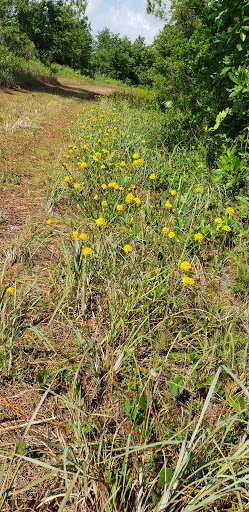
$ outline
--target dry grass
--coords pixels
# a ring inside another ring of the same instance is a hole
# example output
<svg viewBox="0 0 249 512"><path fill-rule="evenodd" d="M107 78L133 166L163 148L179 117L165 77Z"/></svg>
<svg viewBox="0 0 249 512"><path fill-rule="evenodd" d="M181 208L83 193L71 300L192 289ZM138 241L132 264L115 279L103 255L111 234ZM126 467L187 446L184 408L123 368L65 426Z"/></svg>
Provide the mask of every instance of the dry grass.
<svg viewBox="0 0 249 512"><path fill-rule="evenodd" d="M0 489L0 511L33 511L130 512L161 511L160 500L169 501L172 512L189 511L188 502L203 492L201 499L209 499L211 493L220 488L219 479L230 478L230 466L242 480L242 490L221 494L215 506L208 502L203 511L241 510L249 502L242 467L248 460L246 411L240 412L249 399L240 382L223 366L221 379L221 364L228 365L245 383L248 377L245 326L240 324L247 306L246 299L236 301L227 283L233 283L237 267L234 258L243 261L244 239L233 247L233 238L244 230L238 213L232 220L234 231L229 240L215 231L211 242L206 235L205 244L195 244L191 238L204 213L206 226L217 214L217 196L206 172L205 195L196 196L194 192L199 175L187 173L192 160L172 159L171 184L179 188L176 211L181 211L183 227L177 224L180 216L168 214L163 205L171 188L165 181L170 160L154 149L152 129L158 134L149 117L147 126L139 111L132 111L134 124L127 123L126 132L137 130L137 141L126 153L124 143L115 148L124 135L113 133L106 142L114 147L114 153L102 171L89 158L88 172L78 172L77 155L84 156L76 127L71 125L83 104L91 111L96 105L95 94L109 94L114 89L105 86L82 84L77 80L60 79L61 85L41 84L34 90L0 92L0 102L4 103L1 173L2 178L1 235L2 288L17 281L15 294L5 299L4 321L7 334L3 339L1 387L1 453L7 454ZM126 194L135 174L136 193L142 200L141 215L134 205L127 207L123 195L124 217L117 217L114 188L105 196L101 184L117 178L115 173L120 161L119 152L130 161L132 173L119 168ZM93 255L77 274L75 261L82 248L71 234L75 228L88 232ZM80 192L64 183L60 165L65 161L64 153L75 140L76 151L69 155L69 172L82 182ZM149 156L144 156L146 168L141 174L132 167L132 156L138 143L143 152L143 130L147 130ZM191 260L196 288L182 288L179 264L185 257ZM82 114L99 136L100 113L86 113ZM158 484L159 475L166 464L173 476L171 481ZM162 186L148 182L148 176L156 169L162 172ZM109 215L106 232L96 228L95 219L101 215ZM178 235L172 240L162 233L164 223L172 225ZM181 379L181 392L171 393L168 389L176 377ZM131 242L135 252L125 254L122 247ZM108 197L108 209L101 211L101 200ZM92 199L97 190L100 197L97 208ZM126 105L121 113L123 123L128 110ZM23 456L22 465L18 469L18 455ZM230 310L231 296L235 302L235 309ZM106 114L109 107L107 102L102 109ZM130 211L136 219L134 230ZM84 286L87 290L85 297L80 294ZM45 221L52 216L51 226ZM196 481L190 477L196 471ZM242 454L236 455L242 445Z"/></svg>

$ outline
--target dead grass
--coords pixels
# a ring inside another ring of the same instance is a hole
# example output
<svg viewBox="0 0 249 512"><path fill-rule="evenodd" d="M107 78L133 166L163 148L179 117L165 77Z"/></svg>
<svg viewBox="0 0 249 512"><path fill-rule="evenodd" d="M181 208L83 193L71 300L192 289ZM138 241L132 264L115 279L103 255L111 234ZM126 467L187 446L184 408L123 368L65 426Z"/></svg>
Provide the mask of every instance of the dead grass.
<svg viewBox="0 0 249 512"><path fill-rule="evenodd" d="M57 85L37 83L28 90L19 89L15 90L0 90L0 127L2 134L0 142L0 174L1 180L0 231L1 249L0 258L3 263L7 247L14 241L25 239L26 223L39 228L43 225L46 214L46 203L45 184L50 178L51 170L60 165L63 152L63 140L66 136L70 127L70 123L75 117L79 110L82 101L89 101L99 94L107 95L114 91L113 87L90 84L82 84L77 80L66 78L61 78Z"/></svg>
<svg viewBox="0 0 249 512"><path fill-rule="evenodd" d="M54 292L54 283L46 267L52 262L57 260L58 255L52 238L48 248L42 247L37 251L39 243L34 236L35 231L44 231L48 213L46 209L46 188L51 176L51 170L60 169L63 151L63 141L67 139L71 122L79 111L83 103L93 101L96 95L109 95L115 87L90 84L67 78L61 78L57 84L36 83L28 90L20 89L0 90L0 191L1 195L0 214L0 268L2 269L7 255L9 259L6 271L6 280L10 282L17 278L28 286L35 284L35 292L31 291L29 295L30 302L41 293L43 300L37 302L30 315L26 317L22 330L21 342L17 349L18 355L13 364L12 378L1 377L0 408L0 427L1 447L9 451L13 450L41 397L36 375L46 366L53 375L58 374L56 389L51 393L27 436L29 454L34 458L44 458L45 453L47 462L55 463L58 458L55 448L45 446L42 438L50 439L52 443L65 446L71 437L68 427L71 414L59 396L69 392L64 383L64 375L74 371L78 362L78 350L69 328L63 323L55 322L52 327L49 323L51 298L49 294ZM47 495L41 483L23 494L22 489L41 476L41 469L27 462L16 477L10 497L6 505L6 511L16 510L18 503L22 510L36 510ZM26 328L35 326L50 340L56 351L46 349L37 336L24 333ZM61 497L52 501L48 499L42 510L57 510ZM24 249L32 238L31 253L35 251L35 257L30 257L30 253L25 254ZM50 483L50 492L56 485L58 489L60 477L55 476ZM15 467L15 463L11 469L10 479ZM74 510L71 505L64 510Z"/></svg>

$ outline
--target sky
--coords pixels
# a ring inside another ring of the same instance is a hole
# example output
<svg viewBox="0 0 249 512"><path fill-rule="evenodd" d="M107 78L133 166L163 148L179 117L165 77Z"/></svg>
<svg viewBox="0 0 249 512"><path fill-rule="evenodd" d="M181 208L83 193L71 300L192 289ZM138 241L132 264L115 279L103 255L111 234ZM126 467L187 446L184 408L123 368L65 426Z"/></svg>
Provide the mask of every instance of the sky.
<svg viewBox="0 0 249 512"><path fill-rule="evenodd" d="M86 14L91 25L93 35L107 27L112 32L116 34L120 34L121 37L126 36L133 42L139 35L145 38L145 44L151 44L154 38L162 28L165 23L151 15L146 14L146 0L88 0L88 4L86 10Z"/></svg>

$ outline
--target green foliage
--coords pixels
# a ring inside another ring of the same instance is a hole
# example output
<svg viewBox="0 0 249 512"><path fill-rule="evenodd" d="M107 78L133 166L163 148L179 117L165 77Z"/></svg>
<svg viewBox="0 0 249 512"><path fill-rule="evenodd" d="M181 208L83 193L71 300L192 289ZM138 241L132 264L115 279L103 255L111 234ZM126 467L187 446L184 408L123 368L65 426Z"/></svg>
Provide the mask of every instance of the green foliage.
<svg viewBox="0 0 249 512"><path fill-rule="evenodd" d="M56 62L62 65L67 65L73 68L78 68L85 70L88 66L91 50L92 39L89 30L86 17L78 18L77 12L73 10L70 6L64 4L62 0L55 1L51 0L43 0L39 3L34 0L28 4L20 1L18 5L17 18L21 30L28 35L33 42L40 55L45 61L52 62Z"/></svg>
<svg viewBox="0 0 249 512"><path fill-rule="evenodd" d="M106 28L98 33L94 47L92 62L92 66L93 72L97 75L105 75L115 79L121 80L127 83L134 84L148 84L150 81L147 75L147 71L152 62L152 50L145 45L144 38L138 37L133 44L127 37L121 38L118 34L114 34L108 29Z"/></svg>

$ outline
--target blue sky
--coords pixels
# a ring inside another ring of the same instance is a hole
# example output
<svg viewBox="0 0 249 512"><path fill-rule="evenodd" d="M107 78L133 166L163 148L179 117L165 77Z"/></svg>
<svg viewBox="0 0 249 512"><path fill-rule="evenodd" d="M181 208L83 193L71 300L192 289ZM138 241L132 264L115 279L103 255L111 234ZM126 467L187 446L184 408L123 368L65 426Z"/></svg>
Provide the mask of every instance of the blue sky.
<svg viewBox="0 0 249 512"><path fill-rule="evenodd" d="M126 35L132 41L134 41L138 35L145 37L145 43L150 44L164 24L161 20L157 19L152 15L146 15L146 0L88 0L88 5L86 9L86 14L92 27L93 35L106 27L110 29L112 33L119 33L122 37Z"/></svg>

